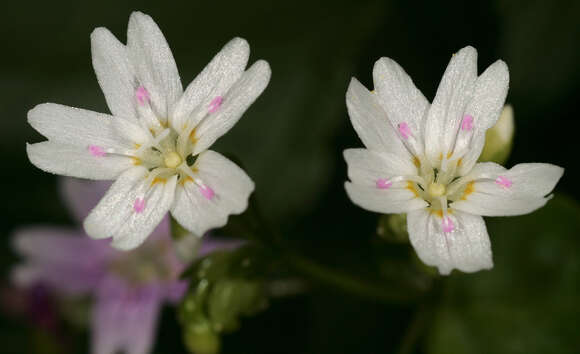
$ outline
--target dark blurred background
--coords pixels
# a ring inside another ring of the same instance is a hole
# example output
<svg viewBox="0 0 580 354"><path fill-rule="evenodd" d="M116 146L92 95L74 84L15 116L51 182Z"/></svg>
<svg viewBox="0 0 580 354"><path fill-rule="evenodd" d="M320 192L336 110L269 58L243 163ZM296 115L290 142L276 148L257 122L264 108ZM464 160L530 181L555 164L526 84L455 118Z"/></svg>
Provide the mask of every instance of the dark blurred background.
<svg viewBox="0 0 580 354"><path fill-rule="evenodd" d="M382 56L392 57L403 67L430 101L452 53L469 44L478 49L480 72L497 59L505 60L510 70L510 90L506 101L514 106L516 129L513 152L507 166L522 162L551 162L567 169L556 189L557 196L546 209L524 217L488 220L496 266L494 270L473 275L453 275L433 325L422 334L416 353L571 353L580 351L576 322L580 319L580 236L578 198L578 107L580 88L580 1L341 1L144 1L126 2L105 0L90 2L73 1L11 2L3 6L0 27L2 42L0 61L0 159L4 163L0 177L3 194L0 215L2 289L8 288L7 274L16 259L10 248L10 235L16 228L32 224L69 224L73 223L58 194L56 178L30 165L25 153L25 143L43 140L26 122L26 112L40 102L54 102L108 113L91 65L89 36L94 27L105 26L125 43L129 14L136 9L152 15L168 39L185 87L224 44L235 35L248 39L252 50L250 62L263 58L270 63L273 73L269 87L232 130L212 148L223 153L234 153L257 185L256 196L268 219L290 239L315 244L314 257L333 259L344 253L356 261L359 250L368 247L378 216L354 206L347 198L343 188L347 170L341 152L346 148L362 146L348 119L344 96L352 75L371 89L373 63ZM225 338L224 353L387 353L397 348L414 309L390 306L334 292L322 292L273 301L267 311L243 321L241 329ZM27 321L3 309L0 320L0 342L4 353L34 353L43 341ZM182 351L173 312L165 312L156 353ZM86 336L63 323L61 336L68 337L74 352L85 349Z"/></svg>

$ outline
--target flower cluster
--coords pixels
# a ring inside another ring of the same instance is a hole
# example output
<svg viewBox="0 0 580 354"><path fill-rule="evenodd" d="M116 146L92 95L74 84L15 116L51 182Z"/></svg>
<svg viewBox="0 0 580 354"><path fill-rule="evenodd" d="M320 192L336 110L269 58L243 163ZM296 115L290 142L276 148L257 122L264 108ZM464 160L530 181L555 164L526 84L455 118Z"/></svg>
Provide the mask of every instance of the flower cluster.
<svg viewBox="0 0 580 354"><path fill-rule="evenodd" d="M14 271L16 283L26 286L41 283L68 295L94 294L95 302L92 314L93 352L106 354L120 351L141 354L150 352L160 305L181 299L187 283L178 279L186 264L175 255L168 215L196 237L226 224L229 215L243 213L255 186L250 177L232 161L209 149L216 140L230 130L268 85L271 73L268 63L260 59L246 69L250 52L248 43L240 38L231 39L184 91L169 45L151 17L137 11L130 16L126 45L119 42L107 29L97 28L91 35L92 63L111 114L98 113L51 103L38 105L27 113L29 124L49 140L27 145L28 158L35 166L50 173L94 180L113 180L112 184L97 183L88 188L78 180L65 181L65 196L86 234L95 239L113 238L112 242L87 238L81 231L43 227L22 230L15 238L15 251L26 259ZM490 239L482 216L504 216L530 213L546 204L564 169L545 163L523 163L507 169L493 162L480 162L488 130L497 124L508 90L509 74L506 64L499 59L478 76L476 49L467 46L452 56L432 103L428 102L402 68L390 58L380 58L373 67L374 91L369 91L353 77L345 97L351 122L366 148L344 150L349 180L345 184L347 194L356 205L378 213L406 213L409 240L421 260L446 276L454 269L469 273L493 267ZM233 329L237 316L261 300L262 283L226 282L216 279L215 293L236 305L222 308L214 304L213 316L224 314ZM487 150L484 158L506 160L513 131L512 111L509 107L498 131L491 129L488 140L497 142L497 147ZM218 248L232 248L240 243L220 242L205 236L198 257ZM201 306L191 305L182 312L206 326L209 322ZM201 282L188 301L208 297L208 282ZM233 288L246 290L246 297L235 296ZM199 338L196 324L187 338ZM208 327L208 333L220 332Z"/></svg>

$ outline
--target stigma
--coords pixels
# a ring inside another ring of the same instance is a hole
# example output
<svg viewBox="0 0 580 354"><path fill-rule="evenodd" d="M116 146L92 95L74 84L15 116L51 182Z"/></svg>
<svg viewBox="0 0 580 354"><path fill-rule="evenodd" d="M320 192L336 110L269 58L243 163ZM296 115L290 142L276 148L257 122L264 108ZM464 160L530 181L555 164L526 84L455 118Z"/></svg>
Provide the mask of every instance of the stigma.
<svg viewBox="0 0 580 354"><path fill-rule="evenodd" d="M438 183L430 183L428 187L427 191L431 197L439 197L443 196L446 192L446 186L442 184Z"/></svg>
<svg viewBox="0 0 580 354"><path fill-rule="evenodd" d="M177 153L173 151L166 153L164 157L164 162L167 168L175 168L181 164L182 160L181 156Z"/></svg>

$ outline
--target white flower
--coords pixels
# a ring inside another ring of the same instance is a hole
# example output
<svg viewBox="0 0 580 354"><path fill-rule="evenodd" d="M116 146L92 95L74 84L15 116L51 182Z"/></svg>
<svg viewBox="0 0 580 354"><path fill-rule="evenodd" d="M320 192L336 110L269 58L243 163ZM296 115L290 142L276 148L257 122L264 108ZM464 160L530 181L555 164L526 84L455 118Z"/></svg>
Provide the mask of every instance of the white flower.
<svg viewBox="0 0 580 354"><path fill-rule="evenodd" d="M445 72L433 103L429 103L400 66L389 58L382 58L376 62L373 72L375 91L370 92L353 77L347 93L347 105L352 124L367 149L349 149L344 152L350 181L345 184L348 195L354 203L368 210L383 213L408 213L407 222L410 240L418 255L425 264L438 267L440 274L448 274L455 268L465 272L472 272L493 267L490 242L482 216L503 216L529 213L543 206L551 197L547 197L563 173L563 169L553 165L536 163L520 164L508 170L495 163L476 163L484 144L486 131L497 121L507 93L509 76L506 64L500 59L477 77L477 51L471 47L465 47L453 56Z"/></svg>
<svg viewBox="0 0 580 354"><path fill-rule="evenodd" d="M40 104L28 113L28 123L50 140L26 146L30 161L39 168L52 173L88 179L116 179L114 184L84 222L86 232L93 238L113 237L113 246L120 249L131 249L140 245L169 210L180 224L197 235L203 235L208 229L225 225L228 215L240 213L246 209L249 196L254 189L254 183L238 166L218 153L208 149L217 139L228 131L267 86L271 73L268 63L260 59L245 71L249 55L249 46L245 40L236 37L227 44L184 91L172 54L164 37L152 18L137 11L130 16L126 47L104 28L97 28L91 35L93 67L113 116L55 104Z"/></svg>

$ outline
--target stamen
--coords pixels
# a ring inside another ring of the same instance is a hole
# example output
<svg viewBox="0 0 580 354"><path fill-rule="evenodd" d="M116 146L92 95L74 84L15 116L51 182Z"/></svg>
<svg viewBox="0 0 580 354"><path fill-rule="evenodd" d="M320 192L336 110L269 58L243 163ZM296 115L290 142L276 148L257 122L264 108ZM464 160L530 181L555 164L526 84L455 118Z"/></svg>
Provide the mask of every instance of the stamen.
<svg viewBox="0 0 580 354"><path fill-rule="evenodd" d="M443 218L442 224L442 228L444 233L448 233L452 232L455 228L455 226L451 218L447 216Z"/></svg>
<svg viewBox="0 0 580 354"><path fill-rule="evenodd" d="M404 139L407 140L411 135L411 130L406 122L403 122L398 124L398 128L399 132Z"/></svg>
<svg viewBox="0 0 580 354"><path fill-rule="evenodd" d="M465 115L463 118L461 125L461 129L465 131L468 131L473 129L473 124L474 118L470 115Z"/></svg>
<svg viewBox="0 0 580 354"><path fill-rule="evenodd" d="M209 106L209 113L213 113L219 109L222 103L223 99L223 97L221 96L216 96L211 102Z"/></svg>
<svg viewBox="0 0 580 354"><path fill-rule="evenodd" d="M94 145L89 145L88 149L91 154L96 157L102 157L106 155L106 153L104 149L102 147Z"/></svg>
<svg viewBox="0 0 580 354"><path fill-rule="evenodd" d="M452 220L448 215L447 205L447 201L446 197L440 197L439 199L443 217L442 220L442 229L444 233L448 233L452 232L455 228L455 226Z"/></svg>
<svg viewBox="0 0 580 354"><path fill-rule="evenodd" d="M387 189L391 187L393 183L387 179L386 179L381 178L376 181L376 187L379 189Z"/></svg>
<svg viewBox="0 0 580 354"><path fill-rule="evenodd" d="M499 176L495 181L495 183L505 188L509 188L511 187L513 183L511 180L504 176Z"/></svg>
<svg viewBox="0 0 580 354"><path fill-rule="evenodd" d="M143 105L149 102L150 100L150 95L148 91L142 86L139 86L136 91L136 96L137 100L140 105Z"/></svg>
<svg viewBox="0 0 580 354"><path fill-rule="evenodd" d="M145 208L145 205L146 203L144 198L139 197L134 201L133 208L136 213L142 213Z"/></svg>
<svg viewBox="0 0 580 354"><path fill-rule="evenodd" d="M204 184L200 184L199 187L200 191L205 198L209 200L211 200L215 195L215 193L212 188Z"/></svg>

